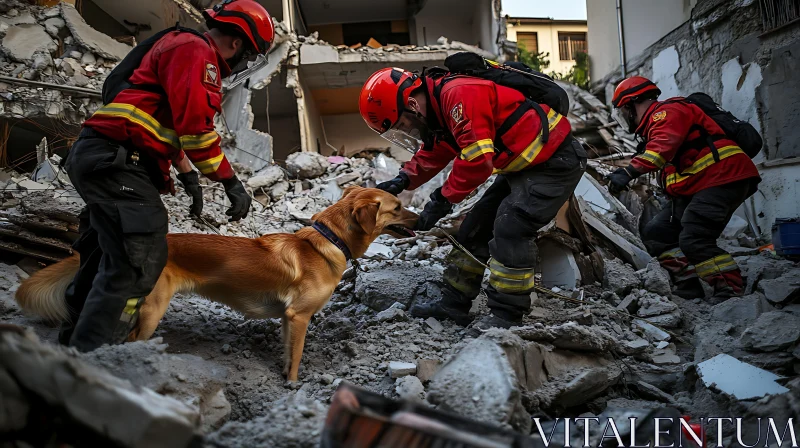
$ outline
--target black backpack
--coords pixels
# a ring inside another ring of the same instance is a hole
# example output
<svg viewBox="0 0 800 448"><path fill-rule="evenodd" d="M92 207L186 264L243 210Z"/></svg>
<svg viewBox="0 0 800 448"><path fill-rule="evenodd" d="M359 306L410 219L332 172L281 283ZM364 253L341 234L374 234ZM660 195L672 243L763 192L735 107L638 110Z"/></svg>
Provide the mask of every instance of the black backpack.
<svg viewBox="0 0 800 448"><path fill-rule="evenodd" d="M207 38L201 33L195 30L177 25L176 26L166 29L154 35L140 43L129 52L125 57L109 74L104 82L102 90L102 98L104 105L111 103L114 99L122 90L131 89L143 90L164 95L165 93L163 89L160 85L131 84L128 80L135 70L140 66L141 62L145 56L158 41L167 34L174 31L189 32L201 37L204 41L208 42Z"/></svg>
<svg viewBox="0 0 800 448"><path fill-rule="evenodd" d="M518 107L497 130L494 143L497 150L511 153L500 138L529 110L534 109L542 122L542 143L547 143L549 136L549 129L547 115L538 104L545 104L560 114L566 116L569 112L569 99L567 93L548 76L536 71L519 62L512 62L501 64L486 59L474 53L468 52L460 52L447 57L444 62L448 74L434 90L437 103L441 104L439 97L440 91L444 85L455 77L449 75L465 75L488 80L500 85L512 88L522 93L528 100ZM433 69L429 72L436 74L444 74L443 70Z"/></svg>
<svg viewBox="0 0 800 448"><path fill-rule="evenodd" d="M731 113L725 110L716 103L713 100L709 95L701 92L697 92L692 94L685 98L685 102L696 105L715 122L723 130L725 137L736 142L741 149L751 158L753 158L762 151L763 141L757 130L750 123L738 119ZM706 132L705 138L711 138L714 136L708 136ZM705 128L701 130L705 133ZM716 154L716 150L712 151Z"/></svg>

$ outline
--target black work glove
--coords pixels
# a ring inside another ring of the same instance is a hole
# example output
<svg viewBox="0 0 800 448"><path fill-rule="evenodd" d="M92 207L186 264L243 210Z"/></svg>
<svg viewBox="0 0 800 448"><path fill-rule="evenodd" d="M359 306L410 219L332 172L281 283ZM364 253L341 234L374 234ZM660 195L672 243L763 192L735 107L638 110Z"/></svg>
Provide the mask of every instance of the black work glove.
<svg viewBox="0 0 800 448"><path fill-rule="evenodd" d="M606 177L609 181L608 188L609 192L613 194L617 194L626 189L627 185L635 178L639 177L640 173L630 166L619 168Z"/></svg>
<svg viewBox="0 0 800 448"><path fill-rule="evenodd" d="M247 216L251 205L252 199L245 189L240 180L234 175L234 176L221 182L225 189L227 197L231 202L231 207L226 211L226 215L231 217L229 221L237 221Z"/></svg>
<svg viewBox="0 0 800 448"><path fill-rule="evenodd" d="M391 194L396 196L407 188L410 183L409 177L405 173L401 171L398 176L391 180L378 184L376 188L387 192Z"/></svg>
<svg viewBox="0 0 800 448"><path fill-rule="evenodd" d="M416 224L414 230L426 231L432 229L439 220L447 215L451 212L453 205L441 194L441 186L430 195L430 200L425 206L423 211L420 215Z"/></svg>
<svg viewBox="0 0 800 448"><path fill-rule="evenodd" d="M190 215L201 216L203 208L203 195L199 180L199 176L197 172L192 170L186 173L179 173L177 176L187 194L192 198L192 204L190 210Z"/></svg>

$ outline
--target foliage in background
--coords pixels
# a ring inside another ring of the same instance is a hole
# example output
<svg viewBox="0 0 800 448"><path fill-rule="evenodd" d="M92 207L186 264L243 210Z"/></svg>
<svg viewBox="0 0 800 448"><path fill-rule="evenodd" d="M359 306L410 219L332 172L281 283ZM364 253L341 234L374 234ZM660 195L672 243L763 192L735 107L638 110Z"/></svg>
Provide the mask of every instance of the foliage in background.
<svg viewBox="0 0 800 448"><path fill-rule="evenodd" d="M537 52L535 53L528 51L523 43L519 42L517 45L517 57L518 61L537 71L542 72L549 67L550 63L548 58L550 53L545 53Z"/></svg>
<svg viewBox="0 0 800 448"><path fill-rule="evenodd" d="M555 72L551 72L550 76L556 79L571 83L587 91L589 87L589 58L587 52L575 52L575 65L565 74L560 74Z"/></svg>

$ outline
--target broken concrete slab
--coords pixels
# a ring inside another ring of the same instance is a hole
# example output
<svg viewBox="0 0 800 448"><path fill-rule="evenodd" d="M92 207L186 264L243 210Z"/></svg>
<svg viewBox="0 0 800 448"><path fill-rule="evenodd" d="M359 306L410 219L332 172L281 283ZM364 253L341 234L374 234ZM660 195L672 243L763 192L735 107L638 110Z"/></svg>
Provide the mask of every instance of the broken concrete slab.
<svg viewBox="0 0 800 448"><path fill-rule="evenodd" d="M748 225L746 220L734 214L729 221L723 231L721 237L731 240L735 240L739 235L747 229Z"/></svg>
<svg viewBox="0 0 800 448"><path fill-rule="evenodd" d="M761 280L758 284L757 290L765 296L770 303L786 305L793 302L800 297L800 271L796 270L792 270L785 273L776 279L766 280Z"/></svg>
<svg viewBox="0 0 800 448"><path fill-rule="evenodd" d="M579 268L572 250L556 242L549 239L545 239L538 243L539 253L540 257L543 262L541 265L542 285L548 288L555 286L568 289L573 289L580 286L582 278Z"/></svg>
<svg viewBox="0 0 800 448"><path fill-rule="evenodd" d="M616 340L605 332L595 327L589 327L572 322L568 322L563 324L554 326L545 326L539 323L529 326L515 328L512 332L524 340L550 343L558 348L581 351L603 352L612 350L618 346Z"/></svg>
<svg viewBox="0 0 800 448"><path fill-rule="evenodd" d="M417 402L425 400L425 389L420 379L412 375L399 378L395 381L395 391L401 399Z"/></svg>
<svg viewBox="0 0 800 448"><path fill-rule="evenodd" d="M637 269L644 269L652 258L647 252L631 242L610 228L608 224L598 217L593 214L593 213L582 199L577 198L581 206L582 218L587 225L598 232L598 234L609 240L617 249L621 257L623 257L624 261L630 263Z"/></svg>
<svg viewBox="0 0 800 448"><path fill-rule="evenodd" d="M647 317L658 316L676 311L678 308L677 304L662 296L649 292L642 295L639 299L639 308L636 314L640 317ZM648 320L652 322L649 318Z"/></svg>
<svg viewBox="0 0 800 448"><path fill-rule="evenodd" d="M280 166L274 165L270 165L255 174L247 180L247 186L253 189L264 188L270 187L277 183L286 179L285 171Z"/></svg>
<svg viewBox="0 0 800 448"><path fill-rule="evenodd" d="M645 289L655 294L662 296L670 296L671 290L670 277L668 272L663 268L657 260L651 260L645 269L635 272L644 288Z"/></svg>
<svg viewBox="0 0 800 448"><path fill-rule="evenodd" d="M186 447L200 442L199 428L200 416L196 408L115 377L101 369L90 365L59 348L41 343L32 333L19 333L5 329L0 334L0 371L5 372L28 397L33 397L50 407L61 409L79 424L72 427L77 431L85 428L84 438L99 441L106 441L105 445L116 445L124 447ZM46 416L28 415L32 419ZM6 396L5 390L0 395Z"/></svg>
<svg viewBox="0 0 800 448"><path fill-rule="evenodd" d="M657 387L644 381L639 380L631 384L632 387L636 389L640 396L646 399L655 400L665 403L672 404L676 401L673 396L663 391Z"/></svg>
<svg viewBox="0 0 800 448"><path fill-rule="evenodd" d="M394 253L391 248L383 244L377 243L371 243L368 247L367 251L364 253L363 258L376 259L380 260L383 259L390 259L394 257Z"/></svg>
<svg viewBox="0 0 800 448"><path fill-rule="evenodd" d="M216 429L226 421L230 412L230 406L225 398L224 391L228 375L228 369L218 364L193 355L175 355L166 353L167 344L163 344L161 337L146 341L139 341L122 345L104 346L91 352L82 355L82 359L91 364L105 369L120 378L128 380L136 386L145 387L190 405L198 407L203 418L203 426L205 431ZM133 358L142 362L130 362ZM191 378L191 382L184 379Z"/></svg>
<svg viewBox="0 0 800 448"><path fill-rule="evenodd" d="M653 325L656 325L662 328L675 328L679 326L681 322L682 318L682 314L677 310L672 312L655 316L647 317L647 321Z"/></svg>
<svg viewBox="0 0 800 448"><path fill-rule="evenodd" d="M625 355L631 355L643 352L651 345L647 340L641 339L637 339L633 341L628 341L621 345L620 350Z"/></svg>
<svg viewBox="0 0 800 448"><path fill-rule="evenodd" d="M418 359L416 362L417 368L416 377L419 378L422 383L426 383L432 379L441 367L443 361L436 359Z"/></svg>
<svg viewBox="0 0 800 448"><path fill-rule="evenodd" d="M409 310L412 303L421 300L416 291L423 282L432 282L441 278L441 271L434 267L414 267L412 263L403 262L384 266L378 269L371 270L368 272L360 273L356 279L355 294L360 301L376 311L382 311L390 307L393 303L399 302Z"/></svg>
<svg viewBox="0 0 800 448"><path fill-rule="evenodd" d="M697 365L697 372L706 387L719 390L740 400L747 400L759 398L772 394L781 394L790 390L774 382L782 377L742 362L726 354L720 354Z"/></svg>
<svg viewBox="0 0 800 448"><path fill-rule="evenodd" d="M553 402L557 407L565 409L582 404L601 394L607 389L616 383L622 377L622 371L615 365L586 370L580 373L567 383L563 388L556 396Z"/></svg>
<svg viewBox="0 0 800 448"><path fill-rule="evenodd" d="M413 363L404 362L398 361L391 361L388 365L388 373L391 378L395 379L410 375L414 375L417 370L417 366Z"/></svg>
<svg viewBox="0 0 800 448"><path fill-rule="evenodd" d="M651 341L664 341L670 339L670 335L664 331L643 320L639 319L634 319L633 324L640 329L641 329L647 339Z"/></svg>
<svg viewBox="0 0 800 448"><path fill-rule="evenodd" d="M0 43L0 50L9 57L19 62L26 62L31 60L36 52L42 52L49 53L57 50L58 46L48 34L43 27L37 24L24 24L9 28L5 36Z"/></svg>
<svg viewBox="0 0 800 448"><path fill-rule="evenodd" d="M800 317L792 314L780 311L770 311L759 316L753 324L744 331L741 338L744 347L757 351L770 352L781 350L791 347L800 340Z"/></svg>
<svg viewBox="0 0 800 448"><path fill-rule="evenodd" d="M427 400L442 410L456 413L480 421L500 425L509 425L515 429L527 434L531 427L531 420L521 401L522 396L517 377L502 348L490 336L484 335L468 344L448 361L434 377L430 383Z"/></svg>
<svg viewBox="0 0 800 448"><path fill-rule="evenodd" d="M109 36L98 31L87 24L79 12L71 5L65 2L60 3L61 10L61 14L75 41L79 44L107 60L116 61L122 60L132 48L129 46L115 40Z"/></svg>
<svg viewBox="0 0 800 448"><path fill-rule="evenodd" d="M426 325L433 331L437 333L441 332L444 328L442 324L436 319L433 317L429 317L429 318L425 320Z"/></svg>
<svg viewBox="0 0 800 448"><path fill-rule="evenodd" d="M604 267L604 271L603 288L611 290L619 296L623 297L630 293L634 288L638 288L641 282L634 269L630 266L617 259L606 260Z"/></svg>
<svg viewBox="0 0 800 448"><path fill-rule="evenodd" d="M762 304L764 297L761 293L756 293L750 295L731 298L719 304L715 305L712 309L712 318L716 320L727 322L739 326L747 326L754 322L764 311Z"/></svg>
<svg viewBox="0 0 800 448"><path fill-rule="evenodd" d="M4 23L10 27L23 24L36 24L36 19L31 15L30 11L24 11L19 14L13 17L0 17L0 23Z"/></svg>
<svg viewBox="0 0 800 448"><path fill-rule="evenodd" d="M681 364L681 358L675 354L674 346L673 346L662 349L658 349L654 351L651 357L652 361L657 365L674 364Z"/></svg>
<svg viewBox="0 0 800 448"><path fill-rule="evenodd" d="M309 179L319 177L327 171L330 165L326 157L318 153L304 152L297 152L289 155L286 160L287 169L289 173L301 179Z"/></svg>
<svg viewBox="0 0 800 448"><path fill-rule="evenodd" d="M767 250L757 256L737 257L735 259L747 281L745 292L747 294L754 292L755 286L764 280L776 279L794 267L795 263L770 254Z"/></svg>
<svg viewBox="0 0 800 448"><path fill-rule="evenodd" d="M401 321L409 319L408 318L404 310L398 307L393 306L376 314L376 317L379 322Z"/></svg>

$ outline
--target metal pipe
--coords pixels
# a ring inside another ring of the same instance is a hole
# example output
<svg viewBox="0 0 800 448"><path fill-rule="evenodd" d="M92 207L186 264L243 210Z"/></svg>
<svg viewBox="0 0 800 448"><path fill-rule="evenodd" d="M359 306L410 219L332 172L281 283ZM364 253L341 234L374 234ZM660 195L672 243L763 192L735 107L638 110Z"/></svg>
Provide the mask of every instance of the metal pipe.
<svg viewBox="0 0 800 448"><path fill-rule="evenodd" d="M5 82L17 84L28 85L34 87L38 87L59 90L76 93L84 94L98 98L102 98L102 91L91 89L43 82L33 81L6 76L0 76L0 82Z"/></svg>
<svg viewBox="0 0 800 448"><path fill-rule="evenodd" d="M617 19L618 33L620 56L620 60L622 76L623 78L627 77L626 62L625 49L624 34L623 21L622 0L616 0Z"/></svg>

